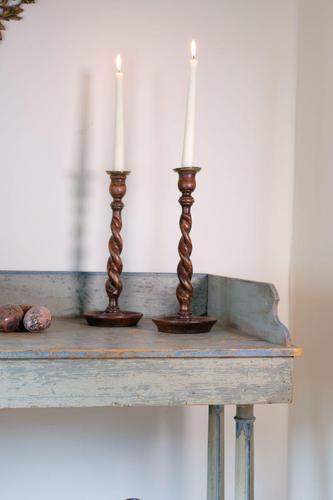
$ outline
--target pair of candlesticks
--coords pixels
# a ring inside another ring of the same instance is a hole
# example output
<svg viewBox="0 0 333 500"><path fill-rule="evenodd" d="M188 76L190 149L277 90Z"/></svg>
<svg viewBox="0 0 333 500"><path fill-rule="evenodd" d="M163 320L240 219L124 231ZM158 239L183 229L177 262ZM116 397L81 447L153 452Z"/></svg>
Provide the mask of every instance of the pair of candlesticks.
<svg viewBox="0 0 333 500"><path fill-rule="evenodd" d="M190 234L192 224L191 207L194 202L192 194L196 186L196 175L201 169L197 167L181 167L174 170L179 174L178 187L182 194L179 200L182 210L180 220L181 237L179 242L178 249L180 259L177 269L179 283L176 290L176 294L179 304L179 311L176 316L151 318L160 332L175 333L199 333L208 332L216 322L215 318L204 316L192 316L191 303L193 295L192 277L193 273L193 268L191 260L192 246ZM91 311L83 313L89 325L107 327L121 327L136 326L143 314L139 312L125 311L120 310L118 302L122 289L121 275L123 266L121 256L123 245L121 234L122 222L121 213L124 206L122 199L126 192L126 179L130 171L108 171L107 173L110 177L110 192L112 199L111 206L112 210L111 231L112 235L109 241L109 256L107 264L107 270L108 278L105 286L109 301L105 311Z"/></svg>

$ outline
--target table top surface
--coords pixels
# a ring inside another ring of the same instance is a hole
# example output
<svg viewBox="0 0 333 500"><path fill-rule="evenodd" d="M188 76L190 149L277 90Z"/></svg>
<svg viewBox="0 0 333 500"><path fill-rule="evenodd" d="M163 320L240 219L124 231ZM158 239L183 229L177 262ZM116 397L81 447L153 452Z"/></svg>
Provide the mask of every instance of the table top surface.
<svg viewBox="0 0 333 500"><path fill-rule="evenodd" d="M158 332L150 319L143 319L136 328L108 328L88 326L83 318L55 318L47 331L39 333L0 333L0 360L17 359L99 359L187 358L286 357L293 357L301 354L301 349L294 346L280 346L245 334L238 330L218 324L214 326L211 332L202 334L168 334Z"/></svg>

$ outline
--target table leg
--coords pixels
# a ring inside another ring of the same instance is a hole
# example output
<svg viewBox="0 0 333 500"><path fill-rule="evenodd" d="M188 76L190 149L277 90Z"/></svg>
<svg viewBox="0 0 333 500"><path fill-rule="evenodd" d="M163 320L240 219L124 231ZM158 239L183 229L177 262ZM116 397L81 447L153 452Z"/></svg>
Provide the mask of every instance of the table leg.
<svg viewBox="0 0 333 500"><path fill-rule="evenodd" d="M224 407L220 405L210 405L209 408L208 433L208 460L207 483L207 500L224 500Z"/></svg>
<svg viewBox="0 0 333 500"><path fill-rule="evenodd" d="M235 476L235 500L254 500L254 483L253 479L254 465L253 440L253 429L255 419L253 413L253 405L238 405L236 409L236 415L235 419L236 423L236 453Z"/></svg>

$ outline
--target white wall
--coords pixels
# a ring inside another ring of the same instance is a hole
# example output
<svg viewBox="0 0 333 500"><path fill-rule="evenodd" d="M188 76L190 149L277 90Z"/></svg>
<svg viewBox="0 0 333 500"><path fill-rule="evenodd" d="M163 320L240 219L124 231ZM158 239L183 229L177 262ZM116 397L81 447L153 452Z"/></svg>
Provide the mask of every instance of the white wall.
<svg viewBox="0 0 333 500"><path fill-rule="evenodd" d="M193 232L195 270L274 282L281 294L281 318L288 319L288 273L291 230L294 116L297 31L297 0L233 0L182 0L140 0L100 0L97 7L86 0L44 0L26 7L25 20L10 25L0 49L1 170L0 207L9 219L1 246L1 267L5 269L62 270L81 269L99 271L105 268L110 215L107 180L104 170L111 167L115 54L120 50L124 58L126 109L127 166L131 170L124 214L124 269L130 271L175 271L177 261L178 219L176 176L171 170L180 164L188 67L188 43L194 36L198 43L198 94L196 160L203 170L198 177ZM46 499L121 500L132 494L146 500L201 500L205 497L206 408L176 409L13 411L0 413L2 496L8 500ZM286 498L287 410L284 406L257 408L256 452L257 500L280 500ZM233 407L227 412L227 498L232 499L233 451ZM79 174L87 179L87 193L81 211L75 196ZM83 257L78 259L78 227Z"/></svg>
<svg viewBox="0 0 333 500"><path fill-rule="evenodd" d="M299 64L297 107L295 195L292 282L293 291L292 324L295 341L304 346L304 357L296 363L295 378L295 402L290 408L290 500L326 500L333 498L333 441L332 420L333 402L332 379L332 356L333 344L332 327L333 283L333 239L332 222L333 200L332 194L333 178L333 92L333 3L329 0L301 0L300 7Z"/></svg>

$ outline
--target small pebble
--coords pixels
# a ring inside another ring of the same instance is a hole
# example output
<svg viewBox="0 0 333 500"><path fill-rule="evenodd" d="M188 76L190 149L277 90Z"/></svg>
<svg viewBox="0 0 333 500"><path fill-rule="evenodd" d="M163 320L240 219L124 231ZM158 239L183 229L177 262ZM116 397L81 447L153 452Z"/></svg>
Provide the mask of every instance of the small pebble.
<svg viewBox="0 0 333 500"><path fill-rule="evenodd" d="M11 332L19 330L20 324L23 318L24 314L22 308L17 305L6 304L8 305L0 306L0 331L7 332Z"/></svg>
<svg viewBox="0 0 333 500"><path fill-rule="evenodd" d="M25 329L31 332L37 332L42 331L46 329L50 326L52 318L51 312L47 308L43 306L32 306L26 313L24 317L23 323Z"/></svg>

